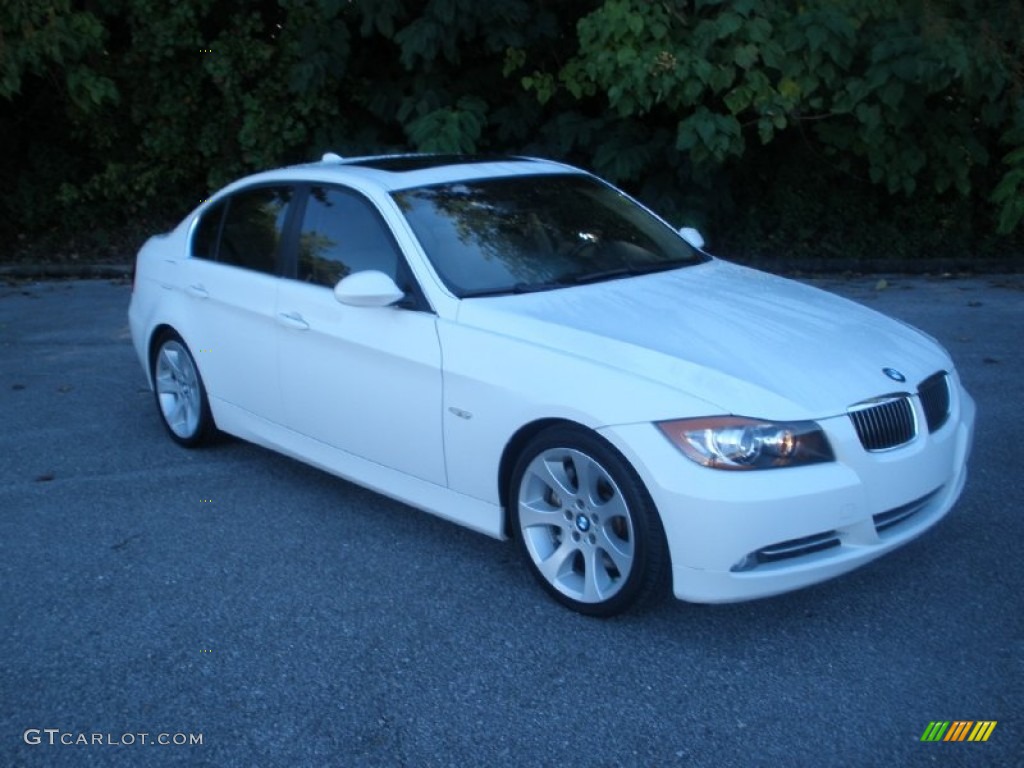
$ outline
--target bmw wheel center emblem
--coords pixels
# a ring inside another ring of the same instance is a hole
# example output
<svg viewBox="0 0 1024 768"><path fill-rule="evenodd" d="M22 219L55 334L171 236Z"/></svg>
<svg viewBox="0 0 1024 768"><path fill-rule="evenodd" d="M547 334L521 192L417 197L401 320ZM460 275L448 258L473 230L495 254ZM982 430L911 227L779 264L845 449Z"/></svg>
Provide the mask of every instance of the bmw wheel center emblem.
<svg viewBox="0 0 1024 768"><path fill-rule="evenodd" d="M897 382L902 383L906 381L906 377L899 371L893 368L886 367L882 369L884 374L891 379Z"/></svg>

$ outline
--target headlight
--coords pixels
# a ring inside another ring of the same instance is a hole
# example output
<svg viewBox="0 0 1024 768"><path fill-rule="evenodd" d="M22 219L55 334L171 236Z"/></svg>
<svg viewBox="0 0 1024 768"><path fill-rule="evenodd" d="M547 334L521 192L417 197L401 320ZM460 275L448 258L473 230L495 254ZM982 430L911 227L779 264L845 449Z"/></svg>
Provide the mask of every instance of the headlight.
<svg viewBox="0 0 1024 768"><path fill-rule="evenodd" d="M732 416L675 420L656 423L663 434L691 460L706 467L730 470L752 470L805 465L835 460L832 449L822 429L813 421L775 422Z"/></svg>

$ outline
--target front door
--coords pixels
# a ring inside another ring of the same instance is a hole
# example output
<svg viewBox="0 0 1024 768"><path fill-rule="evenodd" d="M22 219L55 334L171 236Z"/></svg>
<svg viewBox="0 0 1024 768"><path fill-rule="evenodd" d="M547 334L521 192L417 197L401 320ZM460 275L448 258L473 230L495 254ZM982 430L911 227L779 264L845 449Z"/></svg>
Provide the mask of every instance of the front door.
<svg viewBox="0 0 1024 768"><path fill-rule="evenodd" d="M294 278L280 281L276 314L280 326L278 354L285 426L362 458L441 485L446 484L441 421L442 395L441 358L435 314L417 309L398 307L356 307L343 305L334 297L333 287L342 276L372 268L394 277L400 285L409 279L402 255L378 211L361 194L339 187L313 187L308 195L300 229Z"/></svg>

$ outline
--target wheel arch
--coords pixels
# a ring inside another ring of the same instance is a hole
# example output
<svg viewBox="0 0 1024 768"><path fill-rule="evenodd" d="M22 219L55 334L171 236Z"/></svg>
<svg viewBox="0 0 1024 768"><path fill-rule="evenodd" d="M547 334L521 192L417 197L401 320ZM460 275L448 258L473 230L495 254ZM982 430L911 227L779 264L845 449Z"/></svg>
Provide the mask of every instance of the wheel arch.
<svg viewBox="0 0 1024 768"><path fill-rule="evenodd" d="M146 374L150 381L151 386L155 386L152 375L154 362L158 349L159 342L165 334L169 332L174 334L181 338L180 333L171 325L167 323L161 323L154 327L151 332L148 340Z"/></svg>
<svg viewBox="0 0 1024 768"><path fill-rule="evenodd" d="M580 428L598 434L595 430L580 422L565 418L552 417L539 419L528 423L519 428L507 442L501 456L498 471L498 483L499 501L502 511L502 528L505 538L511 538L513 534L510 525L508 488L515 465L527 444L538 434L554 426L563 425Z"/></svg>

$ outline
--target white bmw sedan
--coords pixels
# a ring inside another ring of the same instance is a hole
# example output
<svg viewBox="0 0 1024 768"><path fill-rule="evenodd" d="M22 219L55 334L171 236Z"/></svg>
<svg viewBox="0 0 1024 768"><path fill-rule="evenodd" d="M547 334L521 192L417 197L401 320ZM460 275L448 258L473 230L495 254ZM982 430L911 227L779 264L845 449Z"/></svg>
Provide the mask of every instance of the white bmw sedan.
<svg viewBox="0 0 1024 768"><path fill-rule="evenodd" d="M129 317L133 341L170 438L187 447L198 445L219 430L249 440L491 536L514 538L532 572L552 597L583 614L610 615L672 589L677 598L699 602L737 601L780 593L843 574L909 541L942 519L962 493L976 410L945 350L919 331L831 294L710 257L694 230L676 231L630 198L585 171L537 159L410 155L347 159L327 154L320 162L251 175L219 191L169 233L150 238L138 255Z"/></svg>

